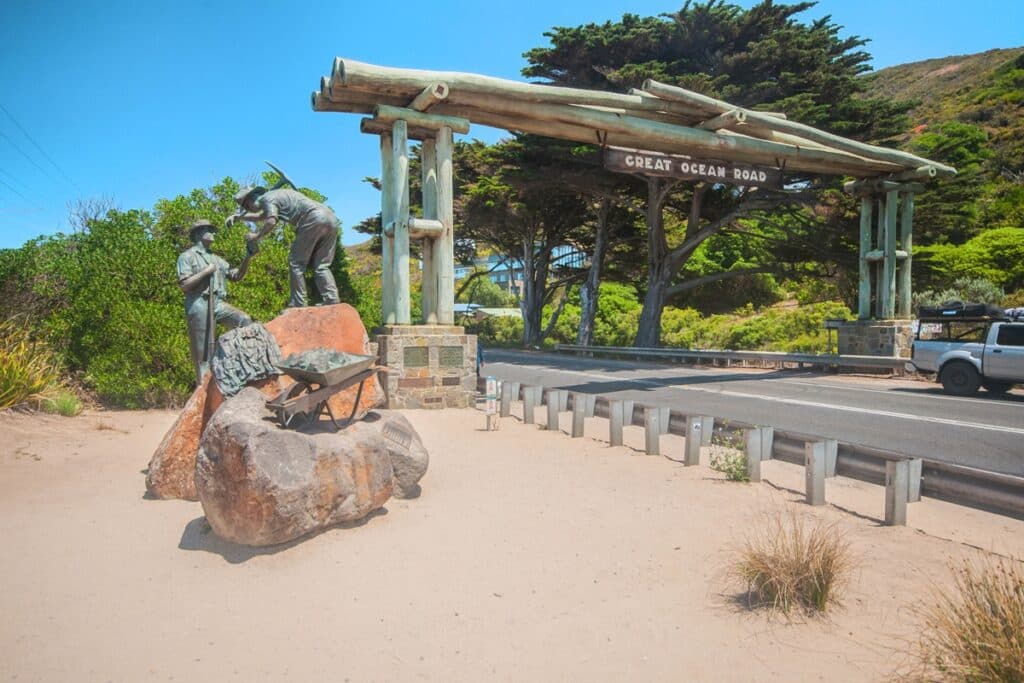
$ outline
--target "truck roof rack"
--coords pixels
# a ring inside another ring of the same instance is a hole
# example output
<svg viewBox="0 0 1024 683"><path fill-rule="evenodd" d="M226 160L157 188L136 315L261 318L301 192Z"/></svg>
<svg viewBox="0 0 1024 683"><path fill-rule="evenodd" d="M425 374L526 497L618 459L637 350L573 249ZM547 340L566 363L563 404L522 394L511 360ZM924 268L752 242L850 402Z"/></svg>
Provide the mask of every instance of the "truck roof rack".
<svg viewBox="0 0 1024 683"><path fill-rule="evenodd" d="M970 303L951 301L938 306L921 306L918 311L918 319L924 322L989 322L1006 320L1010 319L1002 308L990 304Z"/></svg>

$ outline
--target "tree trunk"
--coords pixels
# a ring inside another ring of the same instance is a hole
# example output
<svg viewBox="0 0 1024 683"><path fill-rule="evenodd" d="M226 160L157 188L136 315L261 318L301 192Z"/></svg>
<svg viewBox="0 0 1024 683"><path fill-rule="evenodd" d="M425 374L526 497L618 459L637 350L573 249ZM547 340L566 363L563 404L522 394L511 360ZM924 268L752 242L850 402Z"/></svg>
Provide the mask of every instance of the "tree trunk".
<svg viewBox="0 0 1024 683"><path fill-rule="evenodd" d="M581 315L576 341L577 345L590 346L593 342L594 322L597 309L601 269L608 241L608 219L612 202L606 198L601 200L597 214L597 232L588 275L580 289Z"/></svg>
<svg viewBox="0 0 1024 683"><path fill-rule="evenodd" d="M537 246L531 236L523 240L523 284L520 305L524 323L523 342L524 347L539 346L543 336L542 321L543 306L545 300L550 252L545 245Z"/></svg>
<svg viewBox="0 0 1024 683"><path fill-rule="evenodd" d="M648 237L648 282L637 333L633 345L637 347L657 347L660 342L661 318L666 298L666 292L673 274L667 264L669 253L664 230L662 209L663 203L673 182L665 181L655 177L647 177L648 189L647 221Z"/></svg>

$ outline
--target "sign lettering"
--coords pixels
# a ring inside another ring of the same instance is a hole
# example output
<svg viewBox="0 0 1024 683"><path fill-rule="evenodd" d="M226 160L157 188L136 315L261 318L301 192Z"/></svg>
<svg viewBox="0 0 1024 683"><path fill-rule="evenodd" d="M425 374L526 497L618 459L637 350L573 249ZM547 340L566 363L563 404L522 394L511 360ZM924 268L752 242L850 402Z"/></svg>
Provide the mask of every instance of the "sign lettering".
<svg viewBox="0 0 1024 683"><path fill-rule="evenodd" d="M781 188L783 183L782 173L779 169L738 163L698 158L680 155L671 155L648 151L632 150L612 147L604 150L604 167L613 171L645 175L698 179L730 185Z"/></svg>

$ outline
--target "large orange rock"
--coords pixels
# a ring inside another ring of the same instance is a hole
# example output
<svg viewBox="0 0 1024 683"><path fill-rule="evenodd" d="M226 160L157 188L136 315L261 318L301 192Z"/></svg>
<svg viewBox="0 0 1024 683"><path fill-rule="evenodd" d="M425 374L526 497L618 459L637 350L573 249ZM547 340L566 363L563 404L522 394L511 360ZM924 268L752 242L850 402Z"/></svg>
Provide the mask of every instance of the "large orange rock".
<svg viewBox="0 0 1024 683"><path fill-rule="evenodd" d="M146 481L148 496L162 499L177 498L198 501L195 483L195 464L201 436L209 421L224 400L211 374L207 373L156 450L149 465ZM356 354L370 355L367 332L356 310L347 303L328 306L289 309L265 325L280 346L283 356L316 348L325 348ZM336 419L346 418L351 412L357 389L353 387L336 394L329 401ZM291 378L283 375L251 384L271 399L292 382ZM366 383L360 402L362 409L372 408L383 400L383 391L375 378Z"/></svg>

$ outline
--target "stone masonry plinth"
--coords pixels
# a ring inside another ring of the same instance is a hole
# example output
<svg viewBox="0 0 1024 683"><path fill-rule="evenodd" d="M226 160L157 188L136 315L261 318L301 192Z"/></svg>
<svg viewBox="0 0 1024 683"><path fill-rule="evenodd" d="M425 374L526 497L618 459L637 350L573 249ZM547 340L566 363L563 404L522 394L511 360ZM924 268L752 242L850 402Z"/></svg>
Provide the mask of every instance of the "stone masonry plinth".
<svg viewBox="0 0 1024 683"><path fill-rule="evenodd" d="M907 320L858 320L844 322L838 328L838 350L840 355L858 355L909 358L913 339L911 321Z"/></svg>
<svg viewBox="0 0 1024 683"><path fill-rule="evenodd" d="M373 329L373 335L378 346L379 363L391 369L384 386L389 409L464 407L472 406L476 387L476 370L477 336L465 334L465 329L460 326L432 325L395 325Z"/></svg>

